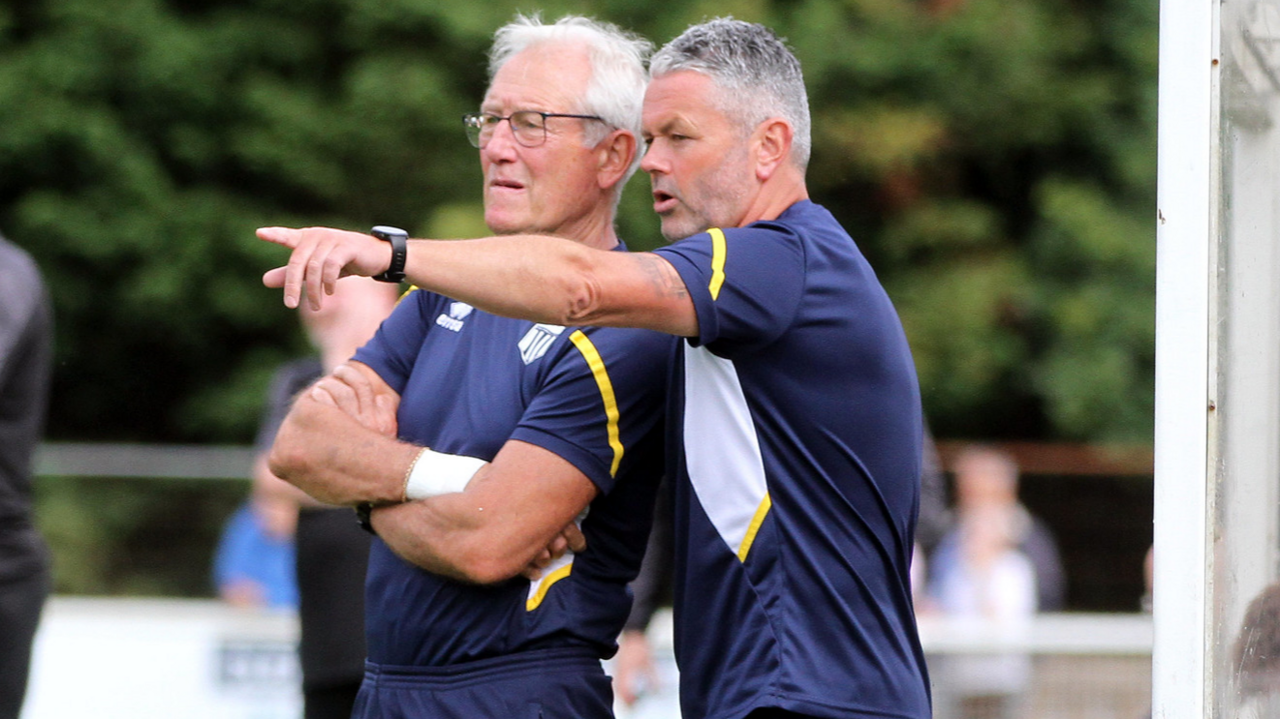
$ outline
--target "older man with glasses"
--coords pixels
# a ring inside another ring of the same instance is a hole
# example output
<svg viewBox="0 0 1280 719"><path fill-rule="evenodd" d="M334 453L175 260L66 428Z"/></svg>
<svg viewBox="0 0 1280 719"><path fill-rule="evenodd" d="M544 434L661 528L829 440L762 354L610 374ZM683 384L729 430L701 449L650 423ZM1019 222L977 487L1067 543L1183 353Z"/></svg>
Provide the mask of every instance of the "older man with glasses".
<svg viewBox="0 0 1280 719"><path fill-rule="evenodd" d="M635 576L644 550L662 457L660 419L674 339L648 330L581 329L502 318L420 289L407 295L367 346L299 398L277 437L270 462L277 474L324 502L357 506L366 521L377 513L366 591L367 669L354 714L358 717L611 717L612 689L599 661L611 655L631 602L625 584ZM480 151L486 223L498 234L544 232L599 250L622 250L614 229L614 211L621 188L637 167L637 140L648 43L606 24L570 17L551 25L521 17L497 32L491 54L491 82L479 112L463 118L467 136ZM404 232L381 226L374 232L402 254ZM402 268L391 267L378 278L397 282ZM580 551L555 556L566 544Z"/></svg>

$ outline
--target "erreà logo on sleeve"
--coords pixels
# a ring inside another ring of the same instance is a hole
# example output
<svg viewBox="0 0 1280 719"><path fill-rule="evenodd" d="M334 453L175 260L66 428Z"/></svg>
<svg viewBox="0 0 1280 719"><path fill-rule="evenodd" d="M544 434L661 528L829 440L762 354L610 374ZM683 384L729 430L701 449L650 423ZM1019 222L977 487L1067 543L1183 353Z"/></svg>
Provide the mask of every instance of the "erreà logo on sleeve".
<svg viewBox="0 0 1280 719"><path fill-rule="evenodd" d="M449 307L447 313L439 315L436 320L436 324L444 328L458 333L463 327L463 321L473 310L472 306L462 302L453 302Z"/></svg>
<svg viewBox="0 0 1280 719"><path fill-rule="evenodd" d="M566 329L562 326L546 324L535 324L524 336L518 344L523 363L527 365L544 355L557 337Z"/></svg>

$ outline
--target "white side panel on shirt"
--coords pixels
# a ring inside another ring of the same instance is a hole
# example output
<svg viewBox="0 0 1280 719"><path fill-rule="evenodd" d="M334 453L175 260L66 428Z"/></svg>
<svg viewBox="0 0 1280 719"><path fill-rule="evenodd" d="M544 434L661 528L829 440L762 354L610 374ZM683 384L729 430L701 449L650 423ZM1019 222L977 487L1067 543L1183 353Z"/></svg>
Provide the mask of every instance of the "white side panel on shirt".
<svg viewBox="0 0 1280 719"><path fill-rule="evenodd" d="M738 554L759 508L768 491L757 433L735 367L731 361L717 356L705 348L685 346L685 370L684 447L691 483L701 505L722 538L734 553Z"/></svg>

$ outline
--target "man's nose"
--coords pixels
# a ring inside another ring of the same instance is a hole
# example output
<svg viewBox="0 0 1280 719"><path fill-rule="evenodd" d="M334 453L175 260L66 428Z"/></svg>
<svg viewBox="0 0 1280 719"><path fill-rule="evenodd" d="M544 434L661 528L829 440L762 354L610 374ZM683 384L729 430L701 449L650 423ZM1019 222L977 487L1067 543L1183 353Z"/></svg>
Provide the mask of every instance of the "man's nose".
<svg viewBox="0 0 1280 719"><path fill-rule="evenodd" d="M640 166L641 170L647 173L660 172L668 172L668 164L664 155L656 144L650 144L643 155Z"/></svg>
<svg viewBox="0 0 1280 719"><path fill-rule="evenodd" d="M499 122L490 135L483 151L494 161L505 159L514 159L517 143L509 121Z"/></svg>

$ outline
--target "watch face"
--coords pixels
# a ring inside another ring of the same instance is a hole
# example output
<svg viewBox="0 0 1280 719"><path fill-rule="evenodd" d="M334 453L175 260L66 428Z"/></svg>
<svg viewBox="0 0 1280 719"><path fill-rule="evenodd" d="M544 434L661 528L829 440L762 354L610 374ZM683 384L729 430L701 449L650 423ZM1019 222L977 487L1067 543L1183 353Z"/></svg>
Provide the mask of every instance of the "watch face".
<svg viewBox="0 0 1280 719"><path fill-rule="evenodd" d="M404 230L400 228L389 226L376 226L371 229L371 234L385 241L390 241L390 236L399 236L407 239L408 233Z"/></svg>

